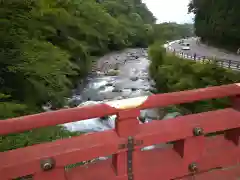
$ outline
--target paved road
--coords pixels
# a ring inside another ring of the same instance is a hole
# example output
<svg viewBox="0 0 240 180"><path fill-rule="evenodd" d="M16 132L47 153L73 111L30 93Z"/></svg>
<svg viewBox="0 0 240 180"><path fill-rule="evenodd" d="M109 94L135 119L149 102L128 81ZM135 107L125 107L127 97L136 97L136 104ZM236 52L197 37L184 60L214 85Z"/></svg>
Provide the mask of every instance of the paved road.
<svg viewBox="0 0 240 180"><path fill-rule="evenodd" d="M184 53L190 55L194 55L195 52L197 56L215 57L218 59L223 59L239 61L240 63L240 56L234 54L229 52L212 47L203 44L199 44L199 46L196 42L196 38L189 38L191 39L186 39L185 42L190 44L190 46L191 50L187 51L183 51L186 52ZM182 51L181 49L181 45L177 42L175 42L171 44L170 47L173 48L177 51Z"/></svg>

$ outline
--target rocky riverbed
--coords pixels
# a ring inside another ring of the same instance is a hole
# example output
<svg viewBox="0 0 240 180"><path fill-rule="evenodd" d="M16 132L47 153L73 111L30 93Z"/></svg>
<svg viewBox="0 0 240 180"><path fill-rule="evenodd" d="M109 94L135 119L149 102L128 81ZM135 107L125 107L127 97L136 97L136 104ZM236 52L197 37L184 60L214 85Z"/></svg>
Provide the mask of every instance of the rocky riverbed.
<svg viewBox="0 0 240 180"><path fill-rule="evenodd" d="M143 96L151 95L151 89L154 83L149 76L148 69L150 62L148 58L147 49L128 49L123 51L109 54L99 59L93 68L93 72L88 76L85 83L78 84L80 86L73 91L73 96L69 98L67 107L83 106L101 103L107 101ZM87 120L69 123L63 125L70 131L77 131L85 133L99 132L115 128L115 124L116 116L111 116L103 119L99 118L89 119ZM139 119L139 123L148 123L154 120L160 120L172 118L178 116L178 113L166 113L156 108L156 109L141 110L141 115ZM156 148L163 148L170 145L166 144L159 144L142 148L143 151L150 150ZM104 160L110 158L111 156L107 157L100 157L90 161ZM90 162L84 162L87 164Z"/></svg>
<svg viewBox="0 0 240 180"><path fill-rule="evenodd" d="M128 98L150 95L152 94L150 91L152 86L154 83L150 78L148 74L149 59L148 58L147 49L127 49L123 51L119 52L115 52L102 57L98 60L96 64L93 68L93 72L87 78L83 89L83 84L74 90L72 97L68 99L69 104L71 107L76 106L83 106L87 105L100 103L106 101ZM91 132L97 132L106 130L111 129L115 127L115 115L110 117L103 119L105 120L99 118L70 123L64 125L68 130L73 131L79 131L88 133ZM157 109L150 109L146 110L141 110L141 123L145 123L158 119L162 119L165 114L159 113L160 111ZM164 117L166 118L170 118L172 114L169 114Z"/></svg>
<svg viewBox="0 0 240 180"><path fill-rule="evenodd" d="M105 101L121 99L142 96L151 95L150 91L152 83L148 75L148 68L149 62L146 49L129 49L122 51L109 54L99 59L94 67L91 75L87 79L83 89L81 85L75 90L73 96L69 100L70 106L87 105L100 103ZM102 131L109 129L114 128L115 122L116 117L112 116L107 119L103 120L99 119L94 119L65 124L68 130L73 131L89 132ZM155 110L141 111L142 116L146 121L152 119L157 118L158 114Z"/></svg>

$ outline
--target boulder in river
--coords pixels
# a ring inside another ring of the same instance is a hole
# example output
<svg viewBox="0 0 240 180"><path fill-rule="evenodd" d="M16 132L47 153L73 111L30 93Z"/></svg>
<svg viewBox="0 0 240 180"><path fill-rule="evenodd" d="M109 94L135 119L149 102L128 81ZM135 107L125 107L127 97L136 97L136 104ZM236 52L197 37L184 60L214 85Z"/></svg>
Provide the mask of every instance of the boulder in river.
<svg viewBox="0 0 240 180"><path fill-rule="evenodd" d="M122 92L123 90L116 87L115 87L112 92Z"/></svg>
<svg viewBox="0 0 240 180"><path fill-rule="evenodd" d="M137 91L139 89L135 88L131 88L132 91Z"/></svg>
<svg viewBox="0 0 240 180"><path fill-rule="evenodd" d="M105 90L105 86L101 86L100 88L99 86L99 90Z"/></svg>
<svg viewBox="0 0 240 180"><path fill-rule="evenodd" d="M120 72L121 71L117 70L110 69L109 71L104 74L107 76L117 76Z"/></svg>
<svg viewBox="0 0 240 180"><path fill-rule="evenodd" d="M145 122L148 121L155 120L159 119L158 109L156 108L151 109L141 110L140 117L139 121L140 120Z"/></svg>
<svg viewBox="0 0 240 180"><path fill-rule="evenodd" d="M136 77L131 77L130 80L135 81L136 81L140 78Z"/></svg>
<svg viewBox="0 0 240 180"><path fill-rule="evenodd" d="M174 113L169 113L164 116L163 119L164 120L165 120L178 117L179 116L183 116L178 112L172 112Z"/></svg>
<svg viewBox="0 0 240 180"><path fill-rule="evenodd" d="M108 86L113 86L115 85L111 82L109 82L105 85Z"/></svg>

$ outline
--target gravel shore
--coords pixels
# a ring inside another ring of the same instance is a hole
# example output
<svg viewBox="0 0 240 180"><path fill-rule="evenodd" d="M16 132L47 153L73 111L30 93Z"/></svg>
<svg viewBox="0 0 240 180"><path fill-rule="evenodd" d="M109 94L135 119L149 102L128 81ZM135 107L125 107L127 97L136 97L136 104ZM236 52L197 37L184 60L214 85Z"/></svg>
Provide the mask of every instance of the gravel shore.
<svg viewBox="0 0 240 180"><path fill-rule="evenodd" d="M146 49L128 49L123 51L117 52L113 52L106 55L100 58L93 66L92 71L93 73L98 71L103 73L107 72L111 69L118 69L119 67L119 66L123 65L127 62L129 61L138 59L140 57L147 57Z"/></svg>

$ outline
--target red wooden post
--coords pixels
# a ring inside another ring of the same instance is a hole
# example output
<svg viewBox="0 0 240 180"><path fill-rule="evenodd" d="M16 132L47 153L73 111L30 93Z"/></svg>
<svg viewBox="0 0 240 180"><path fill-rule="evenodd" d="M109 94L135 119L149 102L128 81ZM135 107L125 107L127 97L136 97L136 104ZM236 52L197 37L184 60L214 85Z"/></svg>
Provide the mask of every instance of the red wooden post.
<svg viewBox="0 0 240 180"><path fill-rule="evenodd" d="M120 111L117 115L116 128L115 128L117 133L120 137L127 138L127 137L136 135L138 132L138 127L139 123L138 119L137 119L140 114L140 110L136 109L131 109L133 110L128 110Z"/></svg>
<svg viewBox="0 0 240 180"><path fill-rule="evenodd" d="M190 172L194 172L198 170L196 164L196 167L191 167L191 165L195 166L195 164L194 163L202 156L204 152L205 142L205 137L200 134L199 135L201 136L195 137L191 137L184 140L180 140L175 143L174 145L174 149L183 159L183 163L187 170L188 167Z"/></svg>
<svg viewBox="0 0 240 180"><path fill-rule="evenodd" d="M239 110L240 110L240 96L239 95L237 96L231 97L232 105L234 109Z"/></svg>
<svg viewBox="0 0 240 180"><path fill-rule="evenodd" d="M232 142L237 146L239 145L240 129L240 128L235 129L229 130L225 132L225 138L228 140L234 141ZM240 111L240 96L233 96L235 97L231 97L232 104L233 108L239 111Z"/></svg>
<svg viewBox="0 0 240 180"><path fill-rule="evenodd" d="M120 111L117 115L116 128L115 128L118 135L123 138L126 138L126 139L125 143L127 144L127 137L134 136L138 133L138 130L139 122L137 118L140 114L140 110L136 109L132 109L130 110L126 110ZM126 175L127 173L127 152L123 152L113 155L113 167L115 168L117 176L118 175ZM133 155L134 156L135 152Z"/></svg>

